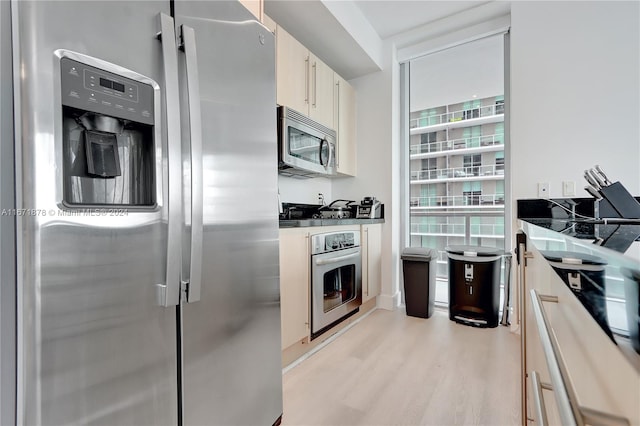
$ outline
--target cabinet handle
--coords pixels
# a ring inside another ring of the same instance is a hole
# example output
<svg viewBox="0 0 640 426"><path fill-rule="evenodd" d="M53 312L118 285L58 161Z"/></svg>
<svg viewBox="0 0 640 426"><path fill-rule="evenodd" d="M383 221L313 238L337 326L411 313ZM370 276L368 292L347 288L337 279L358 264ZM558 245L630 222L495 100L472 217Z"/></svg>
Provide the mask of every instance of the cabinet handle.
<svg viewBox="0 0 640 426"><path fill-rule="evenodd" d="M312 67L313 69L313 103L312 105L315 109L317 106L317 64L315 61Z"/></svg>
<svg viewBox="0 0 640 426"><path fill-rule="evenodd" d="M367 247L366 260L365 258L366 264L365 266L364 264L363 270L366 269L366 286L365 295L368 296L369 292L369 278L368 274L369 262L369 258L368 237L368 228L365 227L364 230L364 241L362 242L363 246Z"/></svg>
<svg viewBox="0 0 640 426"><path fill-rule="evenodd" d="M575 392L569 380L566 367L560 353L559 346L554 334L551 331L551 327L544 308L542 304L543 300L550 301L554 301L553 297L543 295L539 295L535 289L531 289L530 293L534 317L539 333L540 340L543 352L545 358L554 392L559 414L563 425L582 425L581 416L576 401Z"/></svg>
<svg viewBox="0 0 640 426"><path fill-rule="evenodd" d="M309 102L309 93L310 87L309 89L310 84L309 79L309 63L310 61L308 55L305 61L305 103L308 104Z"/></svg>
<svg viewBox="0 0 640 426"><path fill-rule="evenodd" d="M340 154L340 145L341 141L340 134L340 124L339 126L340 120L340 81L337 81L336 85L337 89L337 95L336 108L337 114L335 115L336 119L335 127L337 131L337 136L336 140L338 149L336 151L335 161L336 163L336 167L339 167Z"/></svg>
<svg viewBox="0 0 640 426"><path fill-rule="evenodd" d="M600 425L615 426L613 425L629 426L630 422L627 418L580 406L578 408L582 424L595 425ZM549 384L540 381L540 376L536 371L532 371L530 375L533 389L533 399L536 416L537 424L541 426L548 426L547 414L542 389L553 391L553 387Z"/></svg>
<svg viewBox="0 0 640 426"><path fill-rule="evenodd" d="M542 392L543 385L541 384L539 375L536 371L532 371L530 375L533 389L533 397L534 407L536 415L537 424L540 426L547 426L548 422L547 415Z"/></svg>

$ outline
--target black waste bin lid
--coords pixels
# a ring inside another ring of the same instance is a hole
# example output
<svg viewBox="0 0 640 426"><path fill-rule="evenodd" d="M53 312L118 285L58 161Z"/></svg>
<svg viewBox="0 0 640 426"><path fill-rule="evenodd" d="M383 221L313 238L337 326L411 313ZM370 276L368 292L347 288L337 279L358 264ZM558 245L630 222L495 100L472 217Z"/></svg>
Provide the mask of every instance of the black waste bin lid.
<svg viewBox="0 0 640 426"><path fill-rule="evenodd" d="M429 248L419 247L408 247L403 250L401 254L401 260L408 260L429 262L432 258L437 257L437 251Z"/></svg>
<svg viewBox="0 0 640 426"><path fill-rule="evenodd" d="M504 254L503 250L497 248L477 246L448 246L444 248L446 252L452 254L461 255L469 257L480 257L499 256Z"/></svg>
<svg viewBox="0 0 640 426"><path fill-rule="evenodd" d="M593 255L577 252L555 251L541 251L542 256L549 261L567 264L574 264L578 265L582 264L587 265L605 265L608 263L603 259Z"/></svg>

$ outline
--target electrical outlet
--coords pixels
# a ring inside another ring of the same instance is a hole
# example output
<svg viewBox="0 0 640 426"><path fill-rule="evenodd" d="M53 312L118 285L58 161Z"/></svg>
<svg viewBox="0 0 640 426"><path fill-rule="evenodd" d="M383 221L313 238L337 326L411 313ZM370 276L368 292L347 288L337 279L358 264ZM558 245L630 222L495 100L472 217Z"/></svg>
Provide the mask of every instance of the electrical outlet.
<svg viewBox="0 0 640 426"><path fill-rule="evenodd" d="M563 185L562 190L564 198L565 197L570 197L575 196L575 182L573 181L563 181Z"/></svg>
<svg viewBox="0 0 640 426"><path fill-rule="evenodd" d="M538 184L538 197L541 198L548 199L549 197L549 188L550 184L547 182L541 182L539 183Z"/></svg>

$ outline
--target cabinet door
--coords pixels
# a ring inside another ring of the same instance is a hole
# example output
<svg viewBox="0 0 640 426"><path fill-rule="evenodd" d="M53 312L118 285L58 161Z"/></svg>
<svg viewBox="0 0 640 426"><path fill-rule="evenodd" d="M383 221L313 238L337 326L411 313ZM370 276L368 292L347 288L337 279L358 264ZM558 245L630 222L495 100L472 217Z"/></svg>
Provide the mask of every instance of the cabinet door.
<svg viewBox="0 0 640 426"><path fill-rule="evenodd" d="M263 0L239 0L239 2L245 6L259 21L263 22Z"/></svg>
<svg viewBox="0 0 640 426"><path fill-rule="evenodd" d="M276 34L277 30L277 25L275 21L267 15L263 13L263 23L272 33ZM277 74L277 69L276 72Z"/></svg>
<svg viewBox="0 0 640 426"><path fill-rule="evenodd" d="M362 257L362 299L363 303L381 294L381 224L373 224L371 225L362 225Z"/></svg>
<svg viewBox="0 0 640 426"><path fill-rule="evenodd" d="M343 175L356 176L356 104L355 91L349 83L337 74L334 73L334 123L337 133L337 155L336 160L337 172Z"/></svg>
<svg viewBox="0 0 640 426"><path fill-rule="evenodd" d="M309 336L309 290L310 286L309 277L309 247L308 232L304 229L280 229L280 287L281 309L282 350Z"/></svg>
<svg viewBox="0 0 640 426"><path fill-rule="evenodd" d="M551 333L559 348L562 363L569 379L565 384L572 387L583 414L588 411L606 413L601 420L594 422L585 421L585 424L624 424L616 421L606 422L605 418L614 416L628 419L628 424L640 424L640 411L637 406L640 399L640 377L637 354L630 352L633 356L631 360L624 354L632 348L618 345L610 340L569 287L560 277L528 238L527 247L531 257L527 258L524 270L525 303L524 308L526 332L523 336L526 350L525 368L527 387L525 388L527 411L540 425L539 419L535 419L535 400L531 377L533 371L538 371L543 382L551 383L547 361L542 347L539 329L534 316L530 290L535 289L542 295L557 296L556 303L544 302L542 308L546 314ZM549 424L561 424L554 393L546 389L542 392Z"/></svg>
<svg viewBox="0 0 640 426"><path fill-rule="evenodd" d="M311 75L309 92L310 96L310 102L309 117L318 122L331 129L335 129L334 122L334 73L332 69L310 52L309 56L310 68L310 75Z"/></svg>
<svg viewBox="0 0 640 426"><path fill-rule="evenodd" d="M300 43L281 27L277 25L276 34L276 48L277 56L276 60L277 74L277 104L289 107L305 115L309 114L309 85L310 80L309 51Z"/></svg>

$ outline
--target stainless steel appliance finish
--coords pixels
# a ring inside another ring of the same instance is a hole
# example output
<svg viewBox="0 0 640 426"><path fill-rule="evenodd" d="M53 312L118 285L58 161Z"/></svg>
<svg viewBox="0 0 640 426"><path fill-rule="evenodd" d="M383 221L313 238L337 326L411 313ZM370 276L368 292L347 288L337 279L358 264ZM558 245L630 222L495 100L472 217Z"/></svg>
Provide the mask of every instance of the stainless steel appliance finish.
<svg viewBox="0 0 640 426"><path fill-rule="evenodd" d="M278 134L279 172L284 175L302 178L321 176L329 177L337 175L335 162L336 158L336 132L314 121L300 113L287 107L281 106L278 110Z"/></svg>
<svg viewBox="0 0 640 426"><path fill-rule="evenodd" d="M276 122L273 113L275 102L275 40L269 30L247 16L245 22L232 22L236 4L218 4L218 20L201 19L210 14L211 2L175 2L176 23L184 32L192 28L197 46L197 72L199 79L202 126L203 196L203 219L202 234L205 254L202 270L201 301L182 308L183 333L184 425L272 425L282 413L278 239ZM185 36L185 67L189 68L189 39ZM252 199L251 208L247 208L246 199Z"/></svg>
<svg viewBox="0 0 640 426"><path fill-rule="evenodd" d="M382 207L380 202L374 197L365 197L357 207L357 211L356 218L365 218L369 219L380 218L382 217Z"/></svg>
<svg viewBox="0 0 640 426"><path fill-rule="evenodd" d="M362 302L361 287L361 262L360 231L341 231L340 232L324 233L311 236L311 330L312 338L316 337L332 325L357 311Z"/></svg>
<svg viewBox="0 0 640 426"><path fill-rule="evenodd" d="M346 200L335 200L327 206L320 207L318 211L318 215L320 218L345 219L353 217L353 209L351 205L356 201Z"/></svg>
<svg viewBox="0 0 640 426"><path fill-rule="evenodd" d="M273 424L282 413L280 350L276 146L274 37L237 2L175 2L172 13L170 1L110 2L24 2L0 3L1 52L12 56L13 78L2 61L1 208L10 208L0 223L2 296L0 418L1 424L150 424ZM84 145L76 125L108 136L97 140L93 174L75 168L91 144ZM66 58L88 68L100 83L84 92L73 90L63 81L86 75L63 65ZM125 117L116 110L124 107L141 118ZM248 194L256 202L249 212L243 202ZM7 164L6 154L15 150L15 162ZM13 93L12 109L5 104L6 95ZM147 106L142 108L143 93L150 93ZM4 127L12 113L15 127ZM83 119L82 110L99 115ZM124 94L138 104L125 104ZM9 267L15 252L15 272Z"/></svg>

